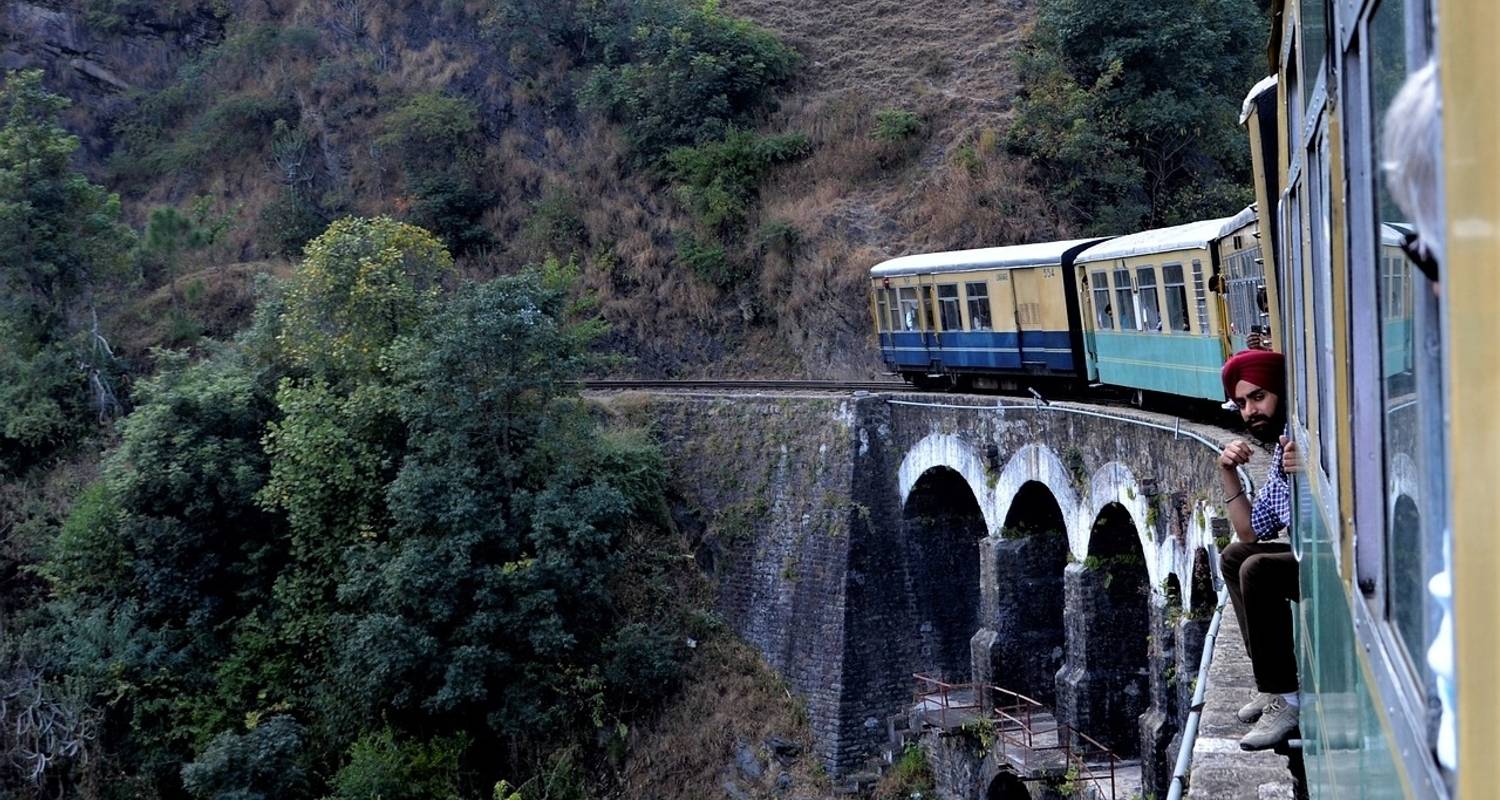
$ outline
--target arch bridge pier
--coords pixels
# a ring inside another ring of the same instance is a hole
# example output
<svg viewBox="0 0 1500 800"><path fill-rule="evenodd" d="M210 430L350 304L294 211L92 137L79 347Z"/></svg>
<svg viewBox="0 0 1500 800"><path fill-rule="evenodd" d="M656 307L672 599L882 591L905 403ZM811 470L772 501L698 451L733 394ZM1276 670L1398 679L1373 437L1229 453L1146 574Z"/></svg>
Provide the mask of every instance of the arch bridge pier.
<svg viewBox="0 0 1500 800"><path fill-rule="evenodd" d="M999 686L1044 703L1069 730L1090 736L1123 758L1139 759L1143 792L1164 796L1217 588L1216 553L1227 541L1227 526L1218 517L1213 451L1233 434L1149 413L1068 403L1036 405L986 397L859 393L856 397L667 394L629 412L644 414L662 438L683 499L675 515L716 587L718 611L738 634L753 643L806 701L820 756L835 777L856 773L883 748L912 702L912 675L920 673L948 682ZM1265 470L1260 455L1249 474Z"/></svg>

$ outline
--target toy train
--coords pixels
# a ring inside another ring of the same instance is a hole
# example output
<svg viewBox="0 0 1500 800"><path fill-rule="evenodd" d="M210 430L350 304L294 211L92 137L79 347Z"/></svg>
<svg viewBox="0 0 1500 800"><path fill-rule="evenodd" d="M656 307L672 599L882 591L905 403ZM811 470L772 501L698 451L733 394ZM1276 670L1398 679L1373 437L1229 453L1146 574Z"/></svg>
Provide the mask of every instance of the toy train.
<svg viewBox="0 0 1500 800"><path fill-rule="evenodd" d="M871 307L883 362L888 369L921 388L1012 389L1040 382L1099 385L1197 399L1223 401L1218 370L1231 352L1270 343L1272 313L1255 206L1232 216L1119 236L901 256L881 263L871 270ZM1389 269L1404 269L1394 228L1385 240Z"/></svg>

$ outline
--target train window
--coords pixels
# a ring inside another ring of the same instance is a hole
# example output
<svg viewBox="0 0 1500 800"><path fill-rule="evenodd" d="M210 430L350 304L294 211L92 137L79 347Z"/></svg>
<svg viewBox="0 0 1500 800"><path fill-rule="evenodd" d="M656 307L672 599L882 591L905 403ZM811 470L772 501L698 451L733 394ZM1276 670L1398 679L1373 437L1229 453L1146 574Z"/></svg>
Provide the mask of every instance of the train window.
<svg viewBox="0 0 1500 800"><path fill-rule="evenodd" d="M1300 8L1303 66L1302 96L1301 101L1304 106L1310 102L1318 77L1324 73L1323 63L1327 48L1327 24L1328 20L1324 0L1301 0Z"/></svg>
<svg viewBox="0 0 1500 800"><path fill-rule="evenodd" d="M1121 330L1137 330L1133 285L1129 270L1121 268L1114 271L1114 280L1116 307Z"/></svg>
<svg viewBox="0 0 1500 800"><path fill-rule="evenodd" d="M1092 289L1095 311L1097 328L1103 330L1114 329L1112 305L1109 296L1109 288L1106 273L1101 271L1092 274L1090 278Z"/></svg>
<svg viewBox="0 0 1500 800"><path fill-rule="evenodd" d="M1312 307L1315 347L1308 355L1317 372L1316 383L1320 465L1328 485L1337 485L1335 450L1336 435L1335 422L1337 418L1333 382L1334 358L1332 280L1330 173L1330 152L1326 129L1323 129L1308 152L1309 220ZM1325 499L1333 499L1335 494L1325 492Z"/></svg>
<svg viewBox="0 0 1500 800"><path fill-rule="evenodd" d="M965 284L965 289L971 330L987 331L992 329L991 308L987 290L987 283L981 282L971 282Z"/></svg>
<svg viewBox="0 0 1500 800"><path fill-rule="evenodd" d="M1440 608L1427 592L1428 580L1442 568L1441 535L1443 528L1444 459L1439 312L1431 283L1410 264L1399 244L1410 226L1392 199L1382 176L1376 180L1375 208L1376 230L1370 232L1379 254L1380 349L1383 419L1385 533L1384 538L1385 613L1421 693L1429 704L1435 703L1434 679L1425 656L1440 623ZM1408 11L1401 0L1383 0L1370 21L1370 69L1372 116L1376 132L1369 146L1376 148L1382 139L1385 112L1406 76L1411 42L1406 41ZM1372 154L1378 164L1379 149Z"/></svg>
<svg viewBox="0 0 1500 800"><path fill-rule="evenodd" d="M1207 313L1207 300L1201 260L1195 259L1192 262L1192 271L1196 304L1196 310L1200 333L1209 334L1209 319Z"/></svg>
<svg viewBox="0 0 1500 800"><path fill-rule="evenodd" d="M960 309L959 291L957 284L944 284L937 286L938 300L941 317L941 323L943 331L963 331Z"/></svg>
<svg viewBox="0 0 1500 800"><path fill-rule="evenodd" d="M889 324L887 290L877 289L875 292L877 308L876 318L877 330L882 331L890 330Z"/></svg>
<svg viewBox="0 0 1500 800"><path fill-rule="evenodd" d="M885 330L901 330L901 307L895 298L895 292L894 288L889 288L880 292L885 299L886 318L885 323Z"/></svg>
<svg viewBox="0 0 1500 800"><path fill-rule="evenodd" d="M1137 284L1139 292L1142 325L1144 330L1153 331L1158 331L1162 329L1154 266L1145 266L1137 269Z"/></svg>
<svg viewBox="0 0 1500 800"><path fill-rule="evenodd" d="M1187 299L1182 264L1168 264L1162 266L1162 272L1169 326L1172 331L1184 331L1190 331L1187 304Z"/></svg>
<svg viewBox="0 0 1500 800"><path fill-rule="evenodd" d="M911 287L901 287L899 291L899 304L901 319L900 330L913 331L920 330L920 323L918 307L918 298L916 289Z"/></svg>
<svg viewBox="0 0 1500 800"><path fill-rule="evenodd" d="M925 329L930 330L937 330L937 317L934 312L934 306L932 286L921 286L922 306L922 323Z"/></svg>

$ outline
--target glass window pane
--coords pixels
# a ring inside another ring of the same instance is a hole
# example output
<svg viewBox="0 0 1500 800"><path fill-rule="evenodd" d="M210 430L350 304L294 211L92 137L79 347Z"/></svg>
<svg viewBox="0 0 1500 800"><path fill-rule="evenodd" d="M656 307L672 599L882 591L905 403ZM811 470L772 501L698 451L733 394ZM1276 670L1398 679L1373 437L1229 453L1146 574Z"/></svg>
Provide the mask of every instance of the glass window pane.
<svg viewBox="0 0 1500 800"><path fill-rule="evenodd" d="M901 330L914 331L920 330L920 323L918 309L918 296L915 288L904 287L899 290L900 296Z"/></svg>
<svg viewBox="0 0 1500 800"><path fill-rule="evenodd" d="M958 287L955 283L937 286L942 327L943 331L962 331Z"/></svg>
<svg viewBox="0 0 1500 800"><path fill-rule="evenodd" d="M1385 555L1387 614L1418 680L1431 697L1433 678L1424 657L1438 626L1440 610L1427 592L1427 582L1441 567L1443 464L1442 397L1439 367L1442 355L1436 300L1425 277L1411 265L1400 245L1410 225L1394 202L1382 178L1378 183L1376 204L1379 244L1380 315L1386 510ZM1383 0L1370 21L1371 117L1376 127L1374 161L1379 164L1378 142L1382 141L1385 112L1407 72L1406 10L1401 0Z"/></svg>
<svg viewBox="0 0 1500 800"><path fill-rule="evenodd" d="M971 330L992 330L991 309L987 291L987 284L982 282L965 283L965 291L967 299Z"/></svg>
<svg viewBox="0 0 1500 800"><path fill-rule="evenodd" d="M1116 306L1121 330L1137 330L1134 296L1131 276L1128 269L1116 269L1114 273L1114 279Z"/></svg>
<svg viewBox="0 0 1500 800"><path fill-rule="evenodd" d="M1137 276L1142 325L1143 329L1149 331L1158 331L1162 329L1158 300L1154 267L1148 266L1137 269Z"/></svg>
<svg viewBox="0 0 1500 800"><path fill-rule="evenodd" d="M1167 311L1168 325L1172 331L1189 332L1189 321L1187 307L1187 298L1182 265L1163 265L1162 271Z"/></svg>
<svg viewBox="0 0 1500 800"><path fill-rule="evenodd" d="M1112 305L1109 298L1109 287L1107 281L1106 272L1094 272L1090 278L1092 288L1097 329L1107 330L1114 328L1114 318Z"/></svg>

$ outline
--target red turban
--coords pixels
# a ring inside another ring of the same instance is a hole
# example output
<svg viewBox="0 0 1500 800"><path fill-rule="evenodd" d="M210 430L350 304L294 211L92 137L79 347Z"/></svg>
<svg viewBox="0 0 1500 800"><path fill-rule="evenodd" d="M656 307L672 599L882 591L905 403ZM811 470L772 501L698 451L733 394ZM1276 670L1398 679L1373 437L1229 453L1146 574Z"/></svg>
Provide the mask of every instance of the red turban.
<svg viewBox="0 0 1500 800"><path fill-rule="evenodd" d="M1240 380L1244 380L1279 396L1285 396L1285 365L1284 356L1280 353L1263 350L1245 350L1234 355L1226 361L1221 371L1221 376L1226 396L1232 398L1234 394L1234 389Z"/></svg>

